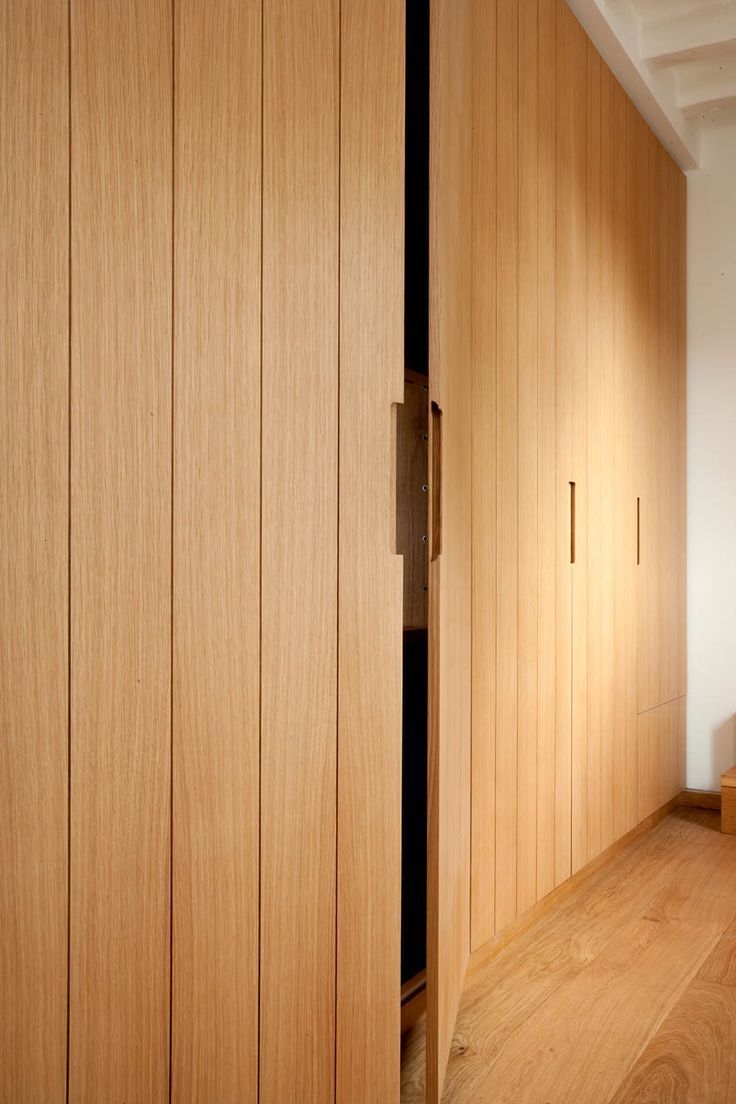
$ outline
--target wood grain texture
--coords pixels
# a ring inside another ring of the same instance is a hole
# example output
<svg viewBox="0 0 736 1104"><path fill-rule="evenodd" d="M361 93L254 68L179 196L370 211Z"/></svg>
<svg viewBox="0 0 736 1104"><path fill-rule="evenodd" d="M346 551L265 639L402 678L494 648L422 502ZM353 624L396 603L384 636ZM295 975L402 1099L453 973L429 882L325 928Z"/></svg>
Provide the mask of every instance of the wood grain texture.
<svg viewBox="0 0 736 1104"><path fill-rule="evenodd" d="M171 523L172 225L172 15L170 2L75 0L71 15L72 122L71 669L71 886L70 1101L165 1100L169 1096Z"/></svg>
<svg viewBox="0 0 736 1104"><path fill-rule="evenodd" d="M442 553L430 564L430 678L434 678L434 690L430 695L428 816L429 858L428 862L427 1103L437 1104L469 954L470 931L470 807L471 479L472 459L468 428L471 424L471 205L472 183L471 142L471 81L472 7L470 0L431 0L430 113L430 398L442 412Z"/></svg>
<svg viewBox="0 0 736 1104"><path fill-rule="evenodd" d="M683 414L684 399L682 373L683 294L681 288L682 221L680 192L682 174L666 152L640 122L636 125L645 149L650 188L636 206L647 246L643 263L650 313L640 345L642 359L638 380L638 399L641 412L638 447L642 492L641 559L638 600L638 711L643 712L682 696L685 690L683 651L684 627L683 596L684 548L683 466L685 452Z"/></svg>
<svg viewBox="0 0 736 1104"><path fill-rule="evenodd" d="M371 1104L375 1101L399 1102L401 874L402 561L394 554L396 519L391 407L404 398L403 345L404 106L405 6L402 0L382 0L367 6L359 0L342 0L341 13L339 520L339 635L337 922L337 1044L335 1100L340 1104ZM427 390L416 388L424 405L426 426Z"/></svg>
<svg viewBox="0 0 736 1104"><path fill-rule="evenodd" d="M255 0L228 0L212 9L200 0L176 0L175 183L173 645L173 905L172 1100L256 1100L258 1075L259 863L260 412L261 4Z"/></svg>
<svg viewBox="0 0 736 1104"><path fill-rule="evenodd" d="M684 509L682 495L685 398L681 363L684 344L683 203L682 179L564 3L538 0L530 6L507 0L503 4L479 5L475 15L473 74L473 659L472 946L477 948L639 823L637 660L637 591L648 588L641 607L658 640L668 641L662 686L683 663ZM650 595L654 571L637 569L637 497L649 511L652 487L666 487L654 525L660 574ZM684 728L679 724L679 745L667 745L666 785L644 803L650 812L684 770ZM571 559L571 483L575 483L575 565Z"/></svg>
<svg viewBox="0 0 736 1104"><path fill-rule="evenodd" d="M471 948L482 945L495 932L495 829L496 807L495 780L496 733L496 534L497 482L495 477L496 431L496 6L481 0L473 0L473 78L472 206L473 218L472 251L473 308L472 313L472 655L471 683L472 699L472 813Z"/></svg>
<svg viewBox="0 0 736 1104"><path fill-rule="evenodd" d="M687 624L687 320L688 316L687 297L687 177L675 168L676 182L675 186L677 214L677 282L676 286L677 304L678 413L678 474L679 480L677 553L679 574L677 600L678 611L677 626L679 649L678 680L678 693L685 698L688 689ZM685 756L686 750L684 745L681 749L681 773L684 781L686 767Z"/></svg>
<svg viewBox="0 0 736 1104"><path fill-rule="evenodd" d="M631 1099L619 1089L660 1023L664 1022L691 986L732 984L732 919L736 905L736 849L732 840L718 835L716 814L681 810L638 839L578 887L562 906L545 914L530 929L497 954L473 957L459 1015L443 1100L448 1104L484 1104L491 1101L562 1102L575 1099L597 1104ZM707 1085L720 1079L732 1049L729 1042L724 1051L712 1046L695 1061ZM421 1099L408 1054L404 1077L406 1104ZM689 1034L678 1037L681 1059L683 1042L693 1047L708 1034L691 1021Z"/></svg>
<svg viewBox="0 0 736 1104"><path fill-rule="evenodd" d="M645 1104L651 1102L666 1104L727 1104L736 1094L736 941L732 926L719 941L677 1003L639 1056L613 1099L612 1104Z"/></svg>
<svg viewBox="0 0 736 1104"><path fill-rule="evenodd" d="M0 553L0 616L2 624L2 661L0 665L0 951L0 1100L5 1104L54 1104L65 1097L67 1009L68 514L69 288L69 131L68 8L64 1L4 0L0 7L0 242L0 302L0 517L4 526Z"/></svg>
<svg viewBox="0 0 736 1104"><path fill-rule="evenodd" d="M570 565L571 503L571 482L576 481L574 432L575 386L581 379L585 352L584 277L586 258L585 249L586 178L585 155L586 120L585 101L579 90L587 74L585 40L581 29L565 4L557 4L557 92L556 329L557 585L557 657L555 803L555 885L572 873L572 849L573 769L579 785L582 747L576 746L577 759L573 757L573 639L572 622L574 565ZM578 745L582 733L578 727Z"/></svg>
<svg viewBox="0 0 736 1104"><path fill-rule="evenodd" d="M614 488L615 559L614 566L614 676L615 690L614 713L614 784L615 788L614 821L616 835L629 830L637 822L637 604L637 543L636 500L641 494L636 446L639 409L637 398L637 378L640 368L638 330L639 313L630 309L632 297L646 301L640 286L640 252L642 233L635 217L638 192L643 190L643 168L636 121L641 117L617 84L613 99L613 129L614 139L613 172L618 195L625 199L615 211L614 240L623 244L614 254L614 469L617 473Z"/></svg>
<svg viewBox="0 0 736 1104"><path fill-rule="evenodd" d="M681 739L681 729L684 724L684 703L680 698L638 715L638 760L637 769L638 791L638 819L648 815L666 801L680 793L681 787L679 747Z"/></svg>
<svg viewBox="0 0 736 1104"><path fill-rule="evenodd" d="M685 789L678 795L678 803L684 807L714 810L719 811L721 807L721 796L720 792L703 791Z"/></svg>
<svg viewBox="0 0 736 1104"><path fill-rule="evenodd" d="M557 554L556 355L556 198L557 91L556 38L557 0L538 0L538 194L537 198L538 242L538 531L537 728L537 898L541 899L555 887L555 765L556 743Z"/></svg>
<svg viewBox="0 0 736 1104"><path fill-rule="evenodd" d="M335 1064L337 657L337 592L339 113L339 9L336 0L295 5L281 0L264 6L263 318L262 405L261 909L260 1094L264 1100L297 1100L312 1104L333 1099Z"/></svg>
<svg viewBox="0 0 736 1104"><path fill-rule="evenodd" d="M614 126L614 105L618 87L610 70L602 64L600 98L600 319L600 368L598 392L590 414L597 422L598 435L588 435L591 446L591 500L599 499L597 546L599 581L592 584L598 587L598 618L590 620L598 666L600 700L594 715L598 722L598 748L592 753L599 766L599 779L591 782L600 807L589 840L590 852L607 848L617 836L616 809L624 795L616 775L618 734L615 725L617 691L615 662L616 648L616 498L620 474L616 466L615 443L615 419L617 394L616 349L620 336L620 319L617 310L623 268L620 262L624 255L621 212L624 206L616 189L615 167L617 163L616 146L622 141ZM597 492L592 488L596 472L598 477ZM596 571L591 563L591 582Z"/></svg>
<svg viewBox="0 0 736 1104"><path fill-rule="evenodd" d="M539 527L538 461L539 411L538 357L539 287L538 254L539 133L538 62L539 34L537 0L528 0L518 7L518 420L518 719L517 820L516 843L517 854L516 913L520 915L537 901L537 816L538 688Z"/></svg>
<svg viewBox="0 0 736 1104"><path fill-rule="evenodd" d="M727 784L722 779L721 802L721 831L726 834L736 834L736 788Z"/></svg>
<svg viewBox="0 0 736 1104"><path fill-rule="evenodd" d="M497 108L496 253L497 320L496 327L497 397L496 452L497 506L496 541L497 599L496 608L496 893L495 913L497 930L512 922L517 914L517 869L518 708L519 554L518 523L519 458L519 339L518 102L519 33L518 0L498 0L496 47Z"/></svg>
<svg viewBox="0 0 736 1104"><path fill-rule="evenodd" d="M582 720L577 727L578 743L584 745L584 756L579 757L576 775L578 806L574 810L573 869L579 869L601 851L601 771L603 688L607 672L603 669L603 522L604 504L610 497L612 470L603 460L604 423L603 350L602 344L603 296L602 263L603 234L602 145L601 58L589 40L587 46L586 188L587 206L586 263L586 352L585 385L579 388L579 422L586 432L577 435L580 460L575 466L577 475L584 469L584 480L586 516L582 529L585 536L581 562L575 573L573 621L580 654L573 668L580 699L573 713Z"/></svg>

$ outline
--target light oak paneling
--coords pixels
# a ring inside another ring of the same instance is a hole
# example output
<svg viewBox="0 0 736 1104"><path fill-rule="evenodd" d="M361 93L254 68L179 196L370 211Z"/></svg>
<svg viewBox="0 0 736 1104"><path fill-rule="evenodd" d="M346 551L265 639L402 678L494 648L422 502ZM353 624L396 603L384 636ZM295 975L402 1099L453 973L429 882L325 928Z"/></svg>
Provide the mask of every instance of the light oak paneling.
<svg viewBox="0 0 736 1104"><path fill-rule="evenodd" d="M260 394L261 4L255 0L228 0L212 8L200 0L176 0L174 396L173 703L173 907L172 1100L256 1100L258 1076L259 868Z"/></svg>
<svg viewBox="0 0 736 1104"><path fill-rule="evenodd" d="M472 505L472 827L471 944L474 949L490 938L495 930L495 875L496 633L496 420L496 7L481 0L475 0L473 7L473 83L472 200L473 222L472 245Z"/></svg>
<svg viewBox="0 0 736 1104"><path fill-rule="evenodd" d="M686 557L687 539L687 301L687 177L676 170L675 201L677 212L677 284L676 288L677 302L678 420L678 482L679 486L678 505L678 530L677 541L679 570L677 600L678 611L677 626L679 644L678 691L681 696L687 695L687 561ZM681 774L685 775L685 749L683 745L682 750Z"/></svg>
<svg viewBox="0 0 736 1104"><path fill-rule="evenodd" d="M517 869L518 731L519 555L518 504L519 484L519 207L518 118L519 27L517 0L498 0L496 45L497 113L496 204L497 216L496 239L496 350L497 380L496 473L497 484L496 553L497 589L496 616L496 928L502 928L517 916Z"/></svg>
<svg viewBox="0 0 736 1104"><path fill-rule="evenodd" d="M470 0L431 0L430 287L430 397L441 412L442 458L441 503L441 551L433 544L435 558L430 567L430 678L435 677L429 707L427 1060L427 1102L433 1104L439 1099L469 952L470 932L470 816L471 466L469 427L471 423L471 205L472 183L471 142L471 83L472 7Z"/></svg>
<svg viewBox="0 0 736 1104"><path fill-rule="evenodd" d="M616 465L615 447L616 373L616 346L619 339L620 318L616 309L622 272L623 243L621 211L626 207L620 200L621 180L614 175L617 163L616 146L622 141L614 126L615 103L618 87L610 71L604 64L601 69L600 110L600 304L599 326L600 340L598 390L592 409L599 433L591 435L590 467L591 501L600 500L598 536L593 533L589 547L591 558L596 539L599 577L597 621L592 618L593 647L600 675L600 704L595 708L598 721L599 746L592 757L598 761L599 775L591 784L598 801L598 812L589 841L592 853L604 850L616 839L616 807L623 795L616 783L617 742L614 716L617 693L615 661L616 591L615 584L616 488L620 473ZM597 472L597 490L593 487ZM588 665L591 672L596 661Z"/></svg>
<svg viewBox="0 0 736 1104"><path fill-rule="evenodd" d="M557 70L556 45L557 0L538 0L538 183L537 206L538 228L538 434L537 451L538 473L538 554L537 783L537 898L541 899L555 887L555 767L557 712L556 706L557 592L557 536L556 345L556 155L557 133ZM561 631L566 634L568 611L563 609Z"/></svg>
<svg viewBox="0 0 736 1104"><path fill-rule="evenodd" d="M0 302L0 516L4 525L0 553L0 621L2 628L0 679L0 1098L3 1104L32 1104L64 1100L66 1089L67 975L68 558L69 216L69 75L67 3L6 0L0 6Z"/></svg>
<svg viewBox="0 0 736 1104"><path fill-rule="evenodd" d="M539 144L538 54L539 36L537 0L529 0L519 6L518 36L518 474L518 693L517 848L516 912L519 916L534 904L537 898L537 816L538 682L539 533L538 456L539 421L538 346L539 303L538 242Z"/></svg>
<svg viewBox="0 0 736 1104"><path fill-rule="evenodd" d="M169 1096L171 567L172 183L172 13L169 1L75 0L71 14L72 125L71 622L71 792L70 1101L141 1100L156 1104Z"/></svg>
<svg viewBox="0 0 736 1104"><path fill-rule="evenodd" d="M584 766L581 722L577 723L573 742L573 703L582 706L581 677L573 685L573 648L579 663L583 655L579 635L573 639L572 624L574 573L571 563L572 497L571 483L581 484L575 538L581 538L580 553L584 545L584 474L574 467L575 458L580 463L585 452L575 444L574 417L584 407L579 388L585 387L584 370L586 343L585 306L586 226L586 105L579 88L587 86L587 59L585 35L565 4L559 4L557 16L557 209L556 232L557 498L557 721L556 762L555 885L572 873L573 777L578 794Z"/></svg>
<svg viewBox="0 0 736 1104"><path fill-rule="evenodd" d="M683 572L683 504L681 487L684 440L680 408L683 400L681 378L681 292L679 187L682 175L661 146L646 132L647 168L651 185L648 195L641 202L641 219L646 220L648 249L646 259L648 297L652 316L646 332L639 382L640 407L639 446L642 492L641 545L638 604L638 708L640 712L660 705L684 693L682 576Z"/></svg>
<svg viewBox="0 0 736 1104"><path fill-rule="evenodd" d="M603 685L607 673L602 667L603 547L603 506L611 497L611 468L603 461L603 443L602 252L603 239L601 58L589 40L587 46L587 137L586 330L585 381L580 388L578 420L585 430L578 445L584 455L576 465L576 473L584 473L585 501L579 500L579 507L585 511L579 528L585 535L585 547L578 545L581 561L575 577L574 629L581 653L575 671L581 698L574 715L581 718L576 728L578 743L584 745L585 755L579 758L576 779L577 807L574 811L573 869L577 871L601 851L601 765ZM581 410L583 396L586 408Z"/></svg>
<svg viewBox="0 0 736 1104"><path fill-rule="evenodd" d="M653 641L650 666L657 679L656 700L684 664L683 370L684 322L682 175L648 129L564 3L541 0L530 6L506 0L476 10L474 35L473 174L473 660L472 947L509 928L517 918L639 822L638 765L651 751L638 746L637 617ZM660 573L637 567L637 497L647 503L655 487L661 501L651 529ZM663 770L682 776L684 735L680 740ZM575 484L575 564L571 561L571 481ZM661 672L655 658L666 642Z"/></svg>
<svg viewBox="0 0 736 1104"><path fill-rule="evenodd" d="M401 771L402 561L395 555L396 507L393 485L394 454L392 404L403 402L403 256L400 247L404 221L404 106L405 6L402 0L382 0L367 6L359 0L342 0L341 19L339 501L339 731L337 890L337 1040L336 1101L347 1104L399 1101L401 877ZM414 385L426 408L428 393Z"/></svg>
<svg viewBox="0 0 736 1104"><path fill-rule="evenodd" d="M641 185L641 167L631 118L638 115L618 84L614 84L612 109L613 150L612 167L614 193L623 200L614 207L613 303L614 319L614 408L613 412L614 456L614 656L613 809L614 839L634 827L637 819L636 643L637 527L636 507L638 466L635 451L637 419L636 380L639 365L635 335L639 293L635 291L636 253L641 239L634 223L634 200Z"/></svg>
<svg viewBox="0 0 736 1104"><path fill-rule="evenodd" d="M339 7L337 1L298 4L279 0L264 6L262 480L261 827L261 954L260 1091L262 1100L294 1100L314 1104L333 1099L335 1067L336 846L337 749L337 592L339 112Z"/></svg>
<svg viewBox="0 0 736 1104"><path fill-rule="evenodd" d="M680 767L680 747L685 720L684 699L677 699L638 716L638 759L637 770L638 792L638 819L642 819L665 802L680 793L682 786Z"/></svg>
<svg viewBox="0 0 736 1104"><path fill-rule="evenodd" d="M565 151L566 175L558 191L558 210L562 215L560 285L558 285L558 354L568 360L572 391L572 479L575 481L573 518L574 565L572 574L571 811L571 869L573 873L583 866L587 856L589 748L588 748L588 542L591 523L588 454L588 397L591 387L588 359L592 351L590 311L595 299L591 282L596 274L587 272L590 259L595 264L597 216L594 167L599 156L599 131L593 130L589 96L597 97L589 75L589 42L575 19L563 31L558 80L564 110L558 125L566 131L561 147ZM564 301L560 300L559 287L564 289ZM597 357L591 367L595 378ZM579 95L583 86L587 96Z"/></svg>

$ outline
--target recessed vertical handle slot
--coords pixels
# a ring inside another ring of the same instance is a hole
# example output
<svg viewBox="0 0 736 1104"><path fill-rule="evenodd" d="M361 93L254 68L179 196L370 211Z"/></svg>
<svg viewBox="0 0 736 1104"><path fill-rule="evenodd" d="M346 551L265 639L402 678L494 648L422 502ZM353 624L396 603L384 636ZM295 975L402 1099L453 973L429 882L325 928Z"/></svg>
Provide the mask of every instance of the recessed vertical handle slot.
<svg viewBox="0 0 736 1104"><path fill-rule="evenodd" d="M431 426L430 433L431 463L430 478L431 484L430 515L430 529L431 539L430 552L432 561L436 560L442 552L442 411L434 400L431 404Z"/></svg>
<svg viewBox="0 0 736 1104"><path fill-rule="evenodd" d="M641 502L640 497L637 497L636 504L636 561L638 567L641 562Z"/></svg>
<svg viewBox="0 0 736 1104"><path fill-rule="evenodd" d="M400 504L400 482L398 469L399 461L399 428L400 424L399 409L400 404L395 402L390 405L390 491L389 500L392 504L393 515L389 522L390 542L390 550L392 554L401 554L399 532Z"/></svg>
<svg viewBox="0 0 736 1104"><path fill-rule="evenodd" d="M572 480L569 484L570 490L570 563L575 565L576 559L576 484Z"/></svg>

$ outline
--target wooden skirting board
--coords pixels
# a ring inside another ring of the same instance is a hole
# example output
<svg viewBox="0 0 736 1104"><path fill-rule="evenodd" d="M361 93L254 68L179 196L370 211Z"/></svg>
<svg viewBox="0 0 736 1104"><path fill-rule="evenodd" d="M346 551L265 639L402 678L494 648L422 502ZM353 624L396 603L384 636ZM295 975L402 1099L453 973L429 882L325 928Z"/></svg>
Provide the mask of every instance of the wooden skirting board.
<svg viewBox="0 0 736 1104"><path fill-rule="evenodd" d="M557 906L584 882L609 862L621 851L658 824L674 809L680 806L720 811L721 805L721 794L716 792L686 789L644 820L595 859L536 904L514 923L478 949L470 959L469 972L479 967L506 947L542 916ZM411 1028L425 1011L426 1003L426 979L423 973L402 986L401 1000L402 1016L402 1035Z"/></svg>
<svg viewBox="0 0 736 1104"><path fill-rule="evenodd" d="M678 800L678 804L685 807L698 808L720 811L721 807L721 794L718 792L686 789L682 791Z"/></svg>
<svg viewBox="0 0 736 1104"><path fill-rule="evenodd" d="M643 820L633 829L614 843L597 857L538 902L530 909L496 936L484 944L473 953L470 960L468 975L483 966L544 915L556 907L584 882L608 863L621 851L658 824L675 808L683 804L682 795L678 795Z"/></svg>

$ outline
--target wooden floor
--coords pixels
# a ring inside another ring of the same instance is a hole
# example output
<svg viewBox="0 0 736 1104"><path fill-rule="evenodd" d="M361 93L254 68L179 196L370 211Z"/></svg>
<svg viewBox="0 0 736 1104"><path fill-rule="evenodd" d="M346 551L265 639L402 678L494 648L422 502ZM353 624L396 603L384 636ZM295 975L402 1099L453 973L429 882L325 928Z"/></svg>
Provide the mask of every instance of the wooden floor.
<svg viewBox="0 0 736 1104"><path fill-rule="evenodd" d="M680 808L620 854L502 952L474 959L467 981L447 1073L443 1104L736 1104L736 837L720 835L718 813ZM421 1022L403 1041L402 1104L423 1102L424 1027Z"/></svg>

